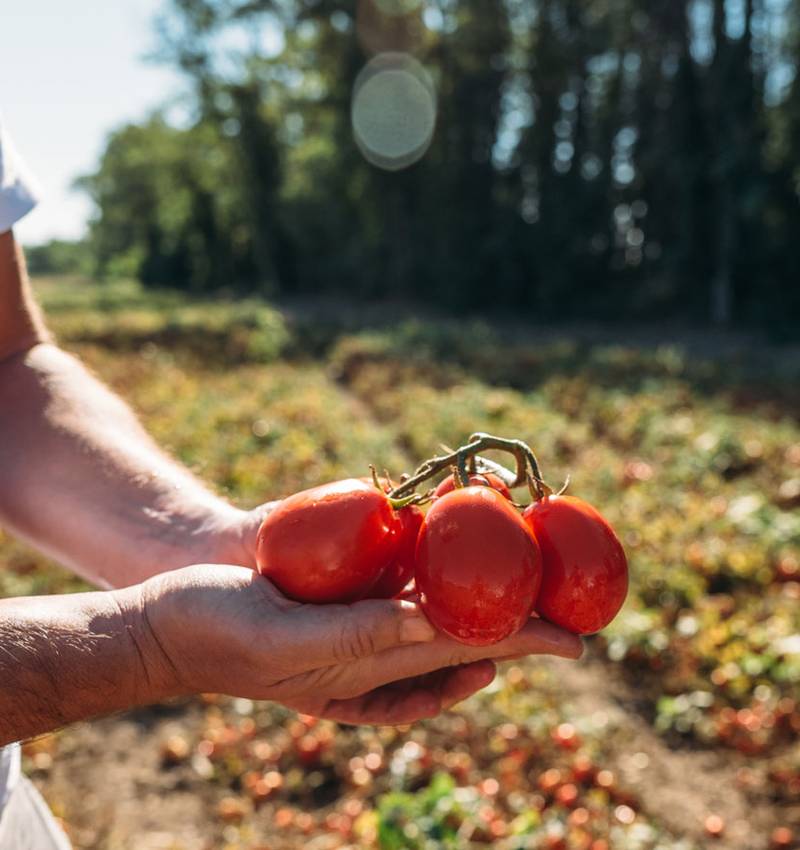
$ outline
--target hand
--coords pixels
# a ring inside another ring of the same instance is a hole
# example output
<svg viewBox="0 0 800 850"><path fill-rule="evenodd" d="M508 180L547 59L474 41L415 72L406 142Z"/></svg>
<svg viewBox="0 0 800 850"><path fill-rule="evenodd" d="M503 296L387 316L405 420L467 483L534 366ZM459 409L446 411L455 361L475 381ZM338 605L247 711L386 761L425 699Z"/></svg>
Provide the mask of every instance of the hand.
<svg viewBox="0 0 800 850"><path fill-rule="evenodd" d="M583 648L578 638L542 621L532 620L518 634L491 647L468 647L435 632L416 605L396 600L367 600L348 605L305 605L285 599L268 580L247 568L206 564L159 575L141 585L138 600L158 654L145 660L149 677L161 682L162 693L220 692L245 697L278 701L298 711L349 723L402 724L433 716L491 682L494 675L494 660L546 653L576 659Z"/></svg>
<svg viewBox="0 0 800 850"><path fill-rule="evenodd" d="M230 515L226 514L213 522L205 529L200 546L190 552L196 556L190 563L198 563L202 561L220 564L234 564L256 569L255 555L257 534L263 519L281 502L273 500L248 511L236 510Z"/></svg>

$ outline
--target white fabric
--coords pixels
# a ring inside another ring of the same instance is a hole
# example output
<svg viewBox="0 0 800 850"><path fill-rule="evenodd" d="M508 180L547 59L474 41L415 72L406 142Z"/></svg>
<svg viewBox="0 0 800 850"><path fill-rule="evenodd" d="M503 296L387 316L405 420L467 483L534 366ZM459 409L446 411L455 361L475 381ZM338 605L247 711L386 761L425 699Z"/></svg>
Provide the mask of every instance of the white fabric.
<svg viewBox="0 0 800 850"><path fill-rule="evenodd" d="M0 749L0 814L1 814L9 796L19 780L20 772L20 752L18 744L14 744Z"/></svg>
<svg viewBox="0 0 800 850"><path fill-rule="evenodd" d="M38 183L17 152L7 131L5 130L0 115L0 233L6 232L20 219L35 207L41 194Z"/></svg>
<svg viewBox="0 0 800 850"><path fill-rule="evenodd" d="M71 850L69 840L50 812L44 800L29 780L22 778L10 796L4 810L0 815L0 850Z"/></svg>

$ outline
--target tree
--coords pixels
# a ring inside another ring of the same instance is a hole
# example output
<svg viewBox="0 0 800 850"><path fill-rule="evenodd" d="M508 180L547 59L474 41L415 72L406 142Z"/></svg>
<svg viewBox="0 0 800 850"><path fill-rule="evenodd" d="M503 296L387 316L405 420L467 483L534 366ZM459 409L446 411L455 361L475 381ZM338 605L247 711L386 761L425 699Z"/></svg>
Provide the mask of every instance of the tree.
<svg viewBox="0 0 800 850"><path fill-rule="evenodd" d="M98 206L90 243L95 261L105 272L136 273L146 282L206 290L222 286L268 294L326 293L364 299L404 296L464 311L498 309L550 317L677 317L719 322L792 323L800 309L793 242L800 215L797 188L800 172L799 0L782 9L763 0L677 0L667 4L646 0L432 0L424 6L370 0L169 0L159 28L162 60L182 70L190 86L190 119L179 128L160 115L112 134L97 173L81 181ZM424 159L403 171L387 172L366 161L354 138L350 111L355 82L376 51L411 51L435 79L438 102L436 133ZM777 97L771 87L777 71L791 80Z"/></svg>

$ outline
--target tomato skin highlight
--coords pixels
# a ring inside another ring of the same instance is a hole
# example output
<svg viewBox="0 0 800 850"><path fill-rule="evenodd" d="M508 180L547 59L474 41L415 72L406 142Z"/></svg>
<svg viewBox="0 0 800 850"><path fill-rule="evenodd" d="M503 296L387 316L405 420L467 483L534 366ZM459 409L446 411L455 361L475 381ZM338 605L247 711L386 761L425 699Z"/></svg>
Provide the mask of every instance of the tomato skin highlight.
<svg viewBox="0 0 800 850"><path fill-rule="evenodd" d="M296 601L316 603L350 602L363 598L378 581L395 553L399 542L399 521L385 494L373 486L357 479L349 479L319 486L295 494L282 501L265 519L257 533L256 560L259 572L271 580L282 593Z"/></svg>
<svg viewBox="0 0 800 850"><path fill-rule="evenodd" d="M511 493L509 488L501 478L493 473L488 472L479 474L476 473L470 474L469 479L470 486L487 486L499 492L507 499L511 502ZM447 493L457 489L455 475L451 475L444 479L437 487L434 494L435 498L439 498Z"/></svg>
<svg viewBox="0 0 800 850"><path fill-rule="evenodd" d="M416 548L419 531L424 519L424 514L420 508L414 505L410 505L395 512L400 525L398 530L399 540L395 554L377 582L368 592L367 598L391 598L397 596L414 576L416 561Z"/></svg>
<svg viewBox="0 0 800 850"><path fill-rule="evenodd" d="M519 630L529 618L535 604L542 576L541 557L535 539L517 511L498 491L485 486L472 486L454 490L437 499L428 511L419 536L417 547L416 583L423 610L436 628L462 643L473 645L487 645L498 642Z"/></svg>
<svg viewBox="0 0 800 850"><path fill-rule="evenodd" d="M553 496L531 504L522 514L540 545L543 564L543 579L536 610L544 618L576 634L592 634L598 632L612 621L624 603L628 588L628 572L627 561L622 545L608 522L588 503L572 496Z"/></svg>

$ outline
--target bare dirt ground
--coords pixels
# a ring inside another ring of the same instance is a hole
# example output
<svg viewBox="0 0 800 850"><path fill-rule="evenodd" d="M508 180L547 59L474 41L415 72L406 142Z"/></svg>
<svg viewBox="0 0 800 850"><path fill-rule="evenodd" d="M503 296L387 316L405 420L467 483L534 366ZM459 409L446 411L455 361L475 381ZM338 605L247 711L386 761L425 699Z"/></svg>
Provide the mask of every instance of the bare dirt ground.
<svg viewBox="0 0 800 850"><path fill-rule="evenodd" d="M187 768L164 768L160 744L176 731L197 728L202 722L202 708L191 704L137 711L75 727L60 739L58 756L47 771L34 771L33 779L58 814L67 820L76 847L122 850L208 850L224 845L224 827L215 815L211 789ZM634 686L621 680L615 670L591 651L578 664L551 659L531 662L549 667L566 703L580 715L606 715L610 731L606 763L616 772L621 787L636 794L644 812L661 822L671 833L720 850L764 850L774 825L775 811L767 800L758 800L758 782L746 792L741 781L741 769L753 770L744 758L730 751L675 747L657 735L644 717ZM282 837L270 823L270 806L263 812L264 833L257 837L273 850L294 846L290 839ZM704 832L704 822L709 813L721 816L726 824L725 834L711 841ZM326 835L309 840L307 847L325 850Z"/></svg>
<svg viewBox="0 0 800 850"><path fill-rule="evenodd" d="M636 791L645 812L657 818L675 834L692 838L701 844L708 840L704 828L705 818L712 813L721 817L726 825L725 833L713 842L713 846L733 850L755 850L767 846L767 837L774 826L775 811L764 801L755 803L752 795L746 794L738 777L741 769L751 769L752 763L732 752L718 749L708 750L673 747L656 733L643 717L634 687L619 678L618 672L588 652L586 657L576 665L554 659L547 662L557 669L557 675L564 688L565 699L583 713L606 712L615 730L611 746L611 763L625 785Z"/></svg>
<svg viewBox="0 0 800 850"><path fill-rule="evenodd" d="M164 767L161 743L177 732L196 739L204 721L202 705L193 701L181 705L136 711L71 728L59 737L56 758L41 760L31 776L57 814L67 822L77 850L210 850L226 846L225 825L216 814L217 791L185 765ZM637 691L636 683L623 677L621 670L591 651L577 664L548 659L530 663L548 666L557 685L559 698L581 716L604 715L609 721L604 764L614 770L621 786L635 793L643 813L662 823L674 836L686 837L697 846L727 850L767 850L778 812L774 801L768 800L757 762L728 749L704 747L658 736L647 715L648 702ZM275 805L268 801L256 814L256 830L249 845L254 850L281 850L298 846L295 838L280 835L272 821ZM574 328L569 333L587 344L634 341L630 331L587 328L577 335ZM720 354L720 342L703 333L684 335L681 342L688 352L703 356L708 346ZM343 382L338 385L365 420L377 420L371 404ZM667 345L674 341L667 327L658 335L642 329L638 341L643 345ZM721 837L710 840L703 826L709 814L719 815L726 825ZM331 837L320 833L304 842L306 850L327 850ZM791 811L781 810L782 822L800 822L800 806ZM770 351L753 337L752 347L767 364ZM741 352L744 339L726 336L732 352ZM542 339L557 339L561 331L542 330L535 333ZM793 363L800 363L800 347L792 348Z"/></svg>

